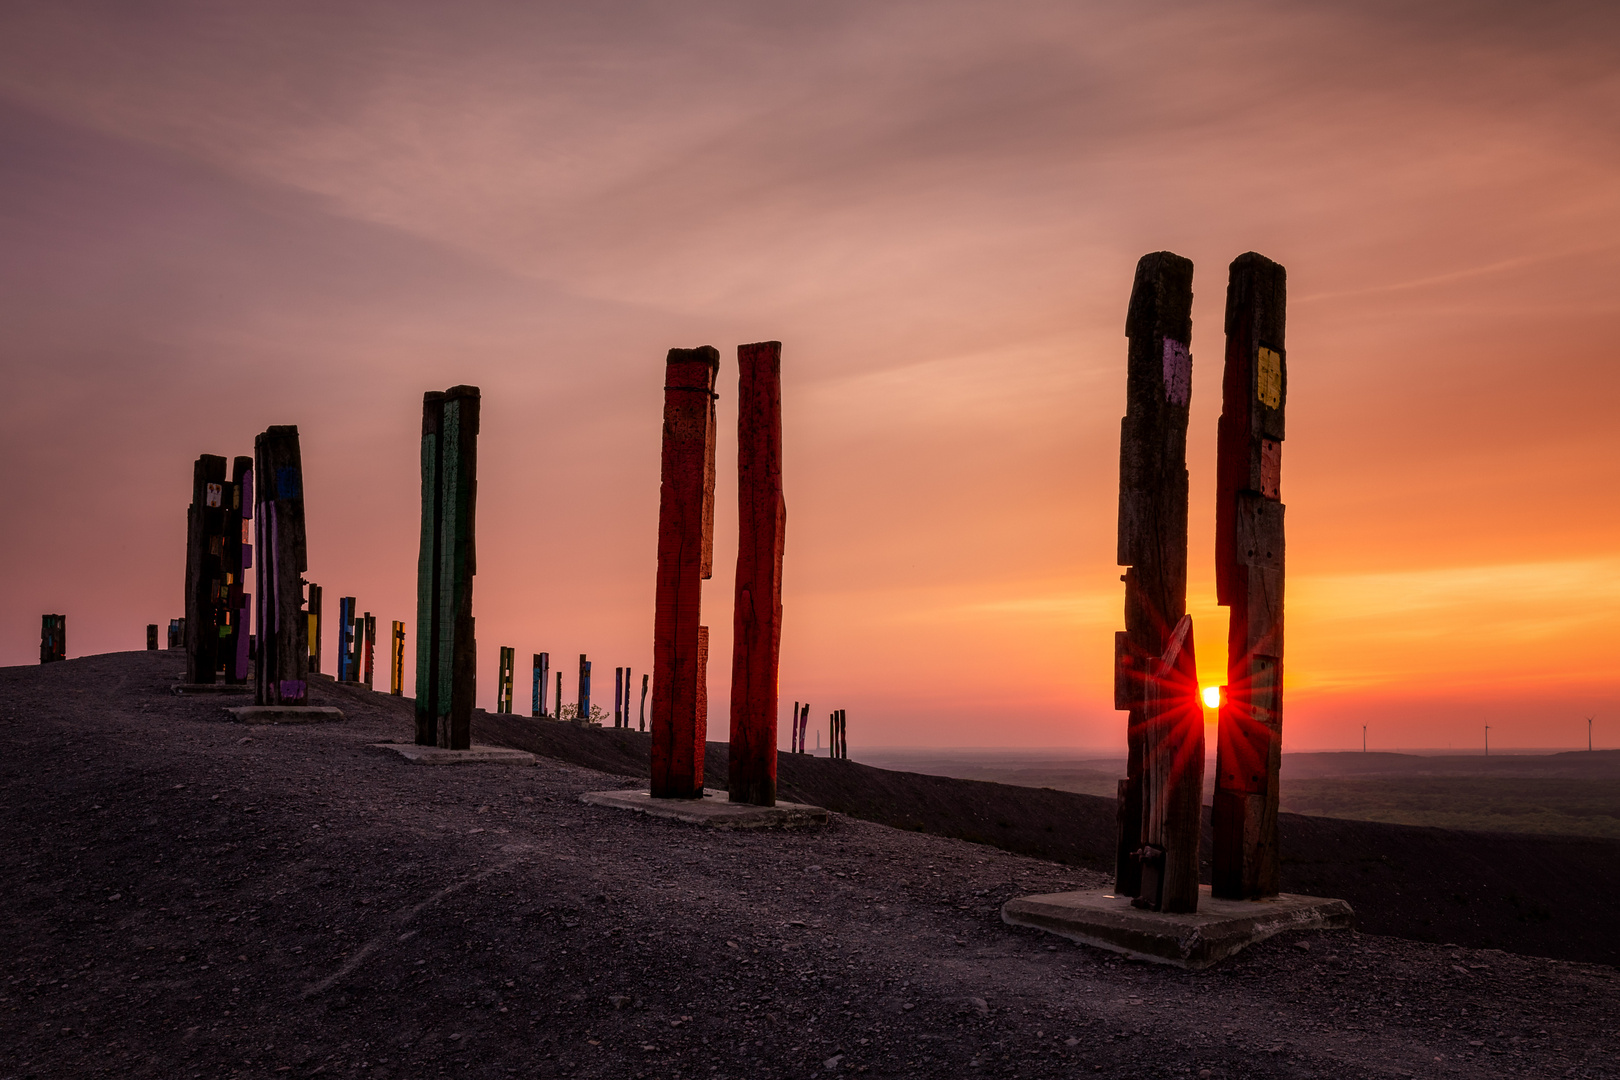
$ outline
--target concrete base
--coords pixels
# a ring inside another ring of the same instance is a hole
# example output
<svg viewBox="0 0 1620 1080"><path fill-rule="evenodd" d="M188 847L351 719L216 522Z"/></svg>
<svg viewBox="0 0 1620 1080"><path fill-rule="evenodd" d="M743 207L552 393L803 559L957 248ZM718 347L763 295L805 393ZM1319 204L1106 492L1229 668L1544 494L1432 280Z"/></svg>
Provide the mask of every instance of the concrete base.
<svg viewBox="0 0 1620 1080"><path fill-rule="evenodd" d="M377 748L393 752L413 763L425 765L450 765L492 763L515 765L536 765L536 759L533 754L511 748L475 745L465 750L454 750L432 746L398 743L371 744Z"/></svg>
<svg viewBox="0 0 1620 1080"><path fill-rule="evenodd" d="M1049 931L1072 940L1143 959L1195 970L1209 967L1249 945L1288 930L1350 928L1354 918L1352 908L1342 900L1283 894L1269 900L1253 901L1213 899L1209 887L1203 885L1196 914L1171 914L1135 909L1130 899L1102 889L1014 898L1002 906L1003 922Z"/></svg>
<svg viewBox="0 0 1620 1080"><path fill-rule="evenodd" d="M689 823L724 828L790 827L823 824L828 820L828 811L820 807L780 801L772 807L730 802L726 792L706 788L702 799L653 799L648 791L620 790L584 793L579 797L587 804L630 810Z"/></svg>
<svg viewBox="0 0 1620 1080"><path fill-rule="evenodd" d="M201 684L179 683L171 686L171 693L178 695L217 694L249 694L254 693L254 685L247 683L221 683Z"/></svg>
<svg viewBox="0 0 1620 1080"><path fill-rule="evenodd" d="M340 721L345 718L341 710L331 707L257 706L245 706L225 709L237 722L251 724L292 724Z"/></svg>

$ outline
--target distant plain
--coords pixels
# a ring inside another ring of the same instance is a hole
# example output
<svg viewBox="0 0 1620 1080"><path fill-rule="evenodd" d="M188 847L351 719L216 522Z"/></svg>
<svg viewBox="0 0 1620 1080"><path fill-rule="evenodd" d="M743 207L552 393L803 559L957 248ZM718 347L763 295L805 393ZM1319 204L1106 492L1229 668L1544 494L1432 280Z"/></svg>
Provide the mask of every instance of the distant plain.
<svg viewBox="0 0 1620 1080"><path fill-rule="evenodd" d="M1494 832L1512 832L1620 838L1620 750L1456 755L1436 752L1324 752L1283 754L1280 801L1282 811L1316 816ZM1112 797L1125 760L1060 752L880 749L851 755L859 761L879 767ZM1209 801L1212 779L1207 771L1205 801Z"/></svg>

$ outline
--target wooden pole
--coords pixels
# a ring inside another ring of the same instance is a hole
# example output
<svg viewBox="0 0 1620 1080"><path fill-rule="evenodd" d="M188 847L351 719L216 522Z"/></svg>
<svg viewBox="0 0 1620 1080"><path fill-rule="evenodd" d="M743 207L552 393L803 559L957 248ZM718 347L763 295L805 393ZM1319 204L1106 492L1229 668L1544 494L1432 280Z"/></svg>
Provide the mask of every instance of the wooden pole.
<svg viewBox="0 0 1620 1080"><path fill-rule="evenodd" d="M263 706L306 706L309 667L308 620L304 607L303 573L308 569L300 447L296 425L272 426L255 439L254 521L257 607L255 625L257 629L256 704Z"/></svg>
<svg viewBox="0 0 1620 1080"><path fill-rule="evenodd" d="M778 681L782 619L781 593L786 514L782 480L781 343L768 341L738 347L738 507L739 539L735 583L729 755L729 801L772 807L776 802Z"/></svg>
<svg viewBox="0 0 1620 1080"><path fill-rule="evenodd" d="M549 653L533 653L533 659L531 716L541 718L545 717L545 693L548 681L547 676L549 665Z"/></svg>
<svg viewBox="0 0 1620 1080"><path fill-rule="evenodd" d="M1199 894L1199 857L1205 748L1203 712L1199 698L1191 616L1183 615L1157 664L1149 674L1144 687L1143 790L1143 823L1138 859L1141 877L1139 893L1132 904L1150 910L1183 913L1197 912Z"/></svg>
<svg viewBox="0 0 1620 1080"><path fill-rule="evenodd" d="M422 438L422 518L418 571L416 694L416 743L450 749L470 748L470 718L475 706L476 670L473 607L473 579L476 573L475 535L477 452L481 397L477 386L455 386L446 391L424 394Z"/></svg>
<svg viewBox="0 0 1620 1080"><path fill-rule="evenodd" d="M515 647L499 647L499 658L497 712L508 714L513 713L515 670Z"/></svg>
<svg viewBox="0 0 1620 1080"><path fill-rule="evenodd" d="M339 609L339 624L337 682L356 682L356 633L355 619L356 597L341 597Z"/></svg>
<svg viewBox="0 0 1620 1080"><path fill-rule="evenodd" d="M623 726L627 731L630 727L630 720L632 693L632 668L627 665L624 670L624 721Z"/></svg>
<svg viewBox="0 0 1620 1080"><path fill-rule="evenodd" d="M650 676L644 672L642 678L639 717L639 730L643 732L647 731L647 721L646 708L650 682Z"/></svg>
<svg viewBox="0 0 1620 1080"><path fill-rule="evenodd" d="M614 729L624 727L625 698L624 667L615 667L614 697Z"/></svg>
<svg viewBox="0 0 1620 1080"><path fill-rule="evenodd" d="M364 646L362 668L362 683L368 689L373 689L376 636L376 618L368 612L362 616L362 624L364 628Z"/></svg>
<svg viewBox="0 0 1620 1080"><path fill-rule="evenodd" d="M1117 562L1125 567L1125 630L1116 634L1115 708L1129 713L1127 776L1120 782L1115 892L1136 897L1140 892L1143 807L1144 739L1148 729L1145 694L1148 675L1185 612L1187 540L1187 479L1185 447L1191 386L1190 321L1193 267L1191 261L1169 252L1155 252L1139 259L1125 324L1128 343L1127 410L1122 422Z"/></svg>
<svg viewBox="0 0 1620 1080"><path fill-rule="evenodd" d="M405 636L404 622L394 620L392 624L390 661L390 695L403 696L403 663Z"/></svg>
<svg viewBox="0 0 1620 1080"><path fill-rule="evenodd" d="M148 651L158 650L158 624L147 624L146 629L146 647Z"/></svg>
<svg viewBox="0 0 1620 1080"><path fill-rule="evenodd" d="M308 589L307 639L309 644L308 672L321 673L322 636L323 629L322 620L323 613L322 590L318 584L310 583Z"/></svg>
<svg viewBox="0 0 1620 1080"><path fill-rule="evenodd" d="M47 614L42 616L42 625L40 659L41 664L65 660L65 616L58 614Z"/></svg>
<svg viewBox="0 0 1620 1080"><path fill-rule="evenodd" d="M799 703L795 701L791 710L790 731L790 753L797 753L798 749L798 720Z"/></svg>
<svg viewBox="0 0 1620 1080"><path fill-rule="evenodd" d="M192 499L188 511L186 581L186 683L214 684L219 666L221 615L227 608L228 596L225 592L225 552L226 458L204 454L194 462Z"/></svg>
<svg viewBox="0 0 1620 1080"><path fill-rule="evenodd" d="M1230 609L1226 700L1219 713L1213 820L1212 885L1216 897L1248 900L1278 894L1280 881L1277 823L1282 713L1284 558L1284 506L1280 500L1280 469L1287 382L1285 340L1286 272L1283 267L1251 251L1231 263L1226 308L1226 349L1222 412L1218 429L1216 528L1216 600Z"/></svg>
<svg viewBox="0 0 1620 1080"><path fill-rule="evenodd" d="M701 798L703 789L704 746L706 739L706 690L707 628L701 625L701 582L712 575L712 525L714 484L715 384L719 363L718 350L706 345L696 349L671 349L666 359L654 637L651 769L651 795L661 798Z"/></svg>
<svg viewBox="0 0 1620 1080"><path fill-rule="evenodd" d="M253 458L237 455L233 460L223 528L225 585L227 592L225 611L226 624L221 627L221 661L227 683L240 684L246 682L249 672L251 595L246 588L245 572L252 568L252 543L249 535L252 519Z"/></svg>
<svg viewBox="0 0 1620 1080"><path fill-rule="evenodd" d="M583 725L589 723L591 706L591 663L588 659L586 654L580 654L579 663L577 693L577 709L575 723Z"/></svg>

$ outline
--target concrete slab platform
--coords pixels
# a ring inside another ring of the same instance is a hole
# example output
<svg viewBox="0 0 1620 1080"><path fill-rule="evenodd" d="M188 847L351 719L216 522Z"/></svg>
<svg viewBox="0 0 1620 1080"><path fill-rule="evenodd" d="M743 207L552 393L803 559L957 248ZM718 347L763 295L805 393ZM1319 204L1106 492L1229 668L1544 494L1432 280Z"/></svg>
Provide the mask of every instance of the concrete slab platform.
<svg viewBox="0 0 1620 1080"><path fill-rule="evenodd" d="M217 694L250 694L254 692L254 685L242 683L237 684L225 683L199 684L179 683L171 686L171 693L178 695Z"/></svg>
<svg viewBox="0 0 1620 1080"><path fill-rule="evenodd" d="M793 827L826 824L829 814L824 808L782 801L771 807L730 802L726 792L707 788L702 799L653 799L648 791L630 789L583 793L579 798L587 804L630 810L689 823L721 828Z"/></svg>
<svg viewBox="0 0 1620 1080"><path fill-rule="evenodd" d="M340 721L344 719L343 711L332 707L252 706L245 706L225 709L237 722L251 724L292 724Z"/></svg>
<svg viewBox="0 0 1620 1080"><path fill-rule="evenodd" d="M488 763L531 766L537 763L533 754L519 750L503 747L475 745L465 750L454 750L437 747L400 743L381 743L372 745L379 749L393 752L413 763L425 765L455 765Z"/></svg>
<svg viewBox="0 0 1620 1080"><path fill-rule="evenodd" d="M1100 889L1014 898L1002 906L1002 918L1005 923L1045 930L1075 941L1147 960L1195 970L1207 968L1249 945L1284 931L1312 929L1347 929L1354 923L1353 911L1346 901L1290 894L1259 901L1213 899L1209 887L1203 885L1196 914L1170 914L1133 908L1131 899Z"/></svg>

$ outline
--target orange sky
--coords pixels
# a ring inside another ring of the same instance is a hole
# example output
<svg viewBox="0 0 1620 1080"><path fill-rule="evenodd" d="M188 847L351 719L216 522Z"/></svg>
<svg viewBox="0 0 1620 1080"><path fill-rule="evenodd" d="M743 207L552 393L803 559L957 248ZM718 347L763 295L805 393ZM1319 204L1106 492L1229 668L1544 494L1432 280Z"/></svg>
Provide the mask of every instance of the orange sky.
<svg viewBox="0 0 1620 1080"><path fill-rule="evenodd" d="M1124 723L1110 707L1112 635L1123 617L1114 548L1118 423L1124 407L1124 312L1136 258L1166 247L1195 260L1191 595L1201 669L1219 682L1226 613L1213 605L1213 471L1226 263L1252 248L1288 266L1290 392L1283 497L1290 509L1286 748L1378 747L1477 746L1576 746L1595 712L1599 744L1620 745L1620 675L1607 634L1620 607L1620 345L1620 11L1611 4L875 3L122 5L49 1L0 8L0 567L0 664L33 661L41 612L66 612L70 654L140 647L144 624L181 614L184 512L195 455L245 453L269 423L302 429L314 581L414 630L420 394L466 381L483 387L477 610L481 704L492 707L497 646L564 658L590 652L610 704L613 666L650 667L662 361L668 347L715 344L723 354L716 576L707 589L712 731L724 731L735 527L735 345L782 339L788 508L782 698L849 710L851 745L1120 747Z"/></svg>

